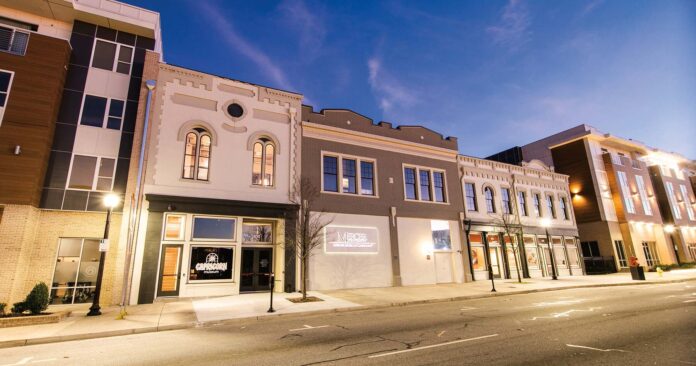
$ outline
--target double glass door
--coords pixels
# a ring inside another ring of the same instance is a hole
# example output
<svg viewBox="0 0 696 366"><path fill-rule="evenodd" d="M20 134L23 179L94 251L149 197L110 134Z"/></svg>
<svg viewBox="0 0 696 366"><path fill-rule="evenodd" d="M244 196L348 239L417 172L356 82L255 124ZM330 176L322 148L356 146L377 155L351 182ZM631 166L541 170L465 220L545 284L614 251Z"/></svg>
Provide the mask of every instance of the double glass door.
<svg viewBox="0 0 696 366"><path fill-rule="evenodd" d="M495 278L501 278L501 266L500 247L489 247L489 256L491 263L492 276Z"/></svg>
<svg viewBox="0 0 696 366"><path fill-rule="evenodd" d="M242 254L240 288L240 292L270 291L270 276L272 272L273 262L272 258L273 252L272 248L254 248L242 248Z"/></svg>

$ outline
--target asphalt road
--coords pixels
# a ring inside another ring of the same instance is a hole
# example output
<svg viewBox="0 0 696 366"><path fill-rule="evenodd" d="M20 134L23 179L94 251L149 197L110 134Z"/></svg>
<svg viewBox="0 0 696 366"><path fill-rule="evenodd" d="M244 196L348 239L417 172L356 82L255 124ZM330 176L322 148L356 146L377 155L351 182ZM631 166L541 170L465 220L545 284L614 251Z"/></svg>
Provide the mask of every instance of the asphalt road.
<svg viewBox="0 0 696 366"><path fill-rule="evenodd" d="M288 318L271 318L239 325L223 325L212 327L21 347L0 350L0 365L309 365L463 365L467 364L488 365L532 364L537 365L696 365L696 281L681 283L569 290L374 310Z"/></svg>

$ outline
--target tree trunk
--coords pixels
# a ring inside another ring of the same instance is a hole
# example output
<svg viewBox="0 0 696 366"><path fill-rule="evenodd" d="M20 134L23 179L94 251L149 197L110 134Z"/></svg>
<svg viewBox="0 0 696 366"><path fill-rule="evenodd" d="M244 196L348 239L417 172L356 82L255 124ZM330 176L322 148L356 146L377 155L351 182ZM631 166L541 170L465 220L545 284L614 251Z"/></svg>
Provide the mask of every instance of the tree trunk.
<svg viewBox="0 0 696 366"><path fill-rule="evenodd" d="M520 283L522 283L521 278L519 264L518 258L518 254L517 253L519 252L515 247L513 243L510 244L513 244L513 251L516 268L516 270L519 284Z"/></svg>
<svg viewBox="0 0 696 366"><path fill-rule="evenodd" d="M304 257L301 260L301 266L302 286L302 297L303 301L306 300L307 296L307 266L306 257L302 256Z"/></svg>

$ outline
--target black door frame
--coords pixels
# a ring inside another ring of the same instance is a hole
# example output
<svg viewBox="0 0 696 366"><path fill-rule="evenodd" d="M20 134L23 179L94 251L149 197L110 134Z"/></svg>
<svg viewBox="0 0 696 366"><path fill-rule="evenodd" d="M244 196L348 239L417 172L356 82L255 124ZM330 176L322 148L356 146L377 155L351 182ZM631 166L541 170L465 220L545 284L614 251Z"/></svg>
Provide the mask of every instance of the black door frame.
<svg viewBox="0 0 696 366"><path fill-rule="evenodd" d="M270 252L269 275L269 282L270 280L270 274L273 273L274 259L274 247L243 246L241 254L240 271L240 286L239 291L240 293L251 292L260 292L271 291L268 287L259 285L259 270L258 266L259 262L259 253L262 251L266 251ZM254 253L252 260L252 283L251 288L245 287L242 285L242 281L244 265L244 250L252 250Z"/></svg>

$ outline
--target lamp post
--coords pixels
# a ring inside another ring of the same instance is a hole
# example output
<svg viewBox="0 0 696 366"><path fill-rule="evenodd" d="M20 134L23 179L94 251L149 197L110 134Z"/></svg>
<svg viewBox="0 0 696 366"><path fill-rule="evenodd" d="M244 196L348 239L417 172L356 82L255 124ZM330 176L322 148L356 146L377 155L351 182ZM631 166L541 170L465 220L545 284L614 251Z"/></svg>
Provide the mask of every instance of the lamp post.
<svg viewBox="0 0 696 366"><path fill-rule="evenodd" d="M543 218L540 222L541 226L545 228L545 232L549 249L549 254L551 262L552 272L552 280L557 280L556 267L554 256L553 247L552 249L551 239L549 235L548 229L551 225L551 220L547 218Z"/></svg>
<svg viewBox="0 0 696 366"><path fill-rule="evenodd" d="M102 243L100 243L100 259L95 290L93 299L93 303L87 316L94 316L101 315L99 301L101 289L104 267L105 257L108 246L108 236L112 209L117 206L120 200L116 194L110 193L103 197L103 202L107 209L105 229Z"/></svg>

